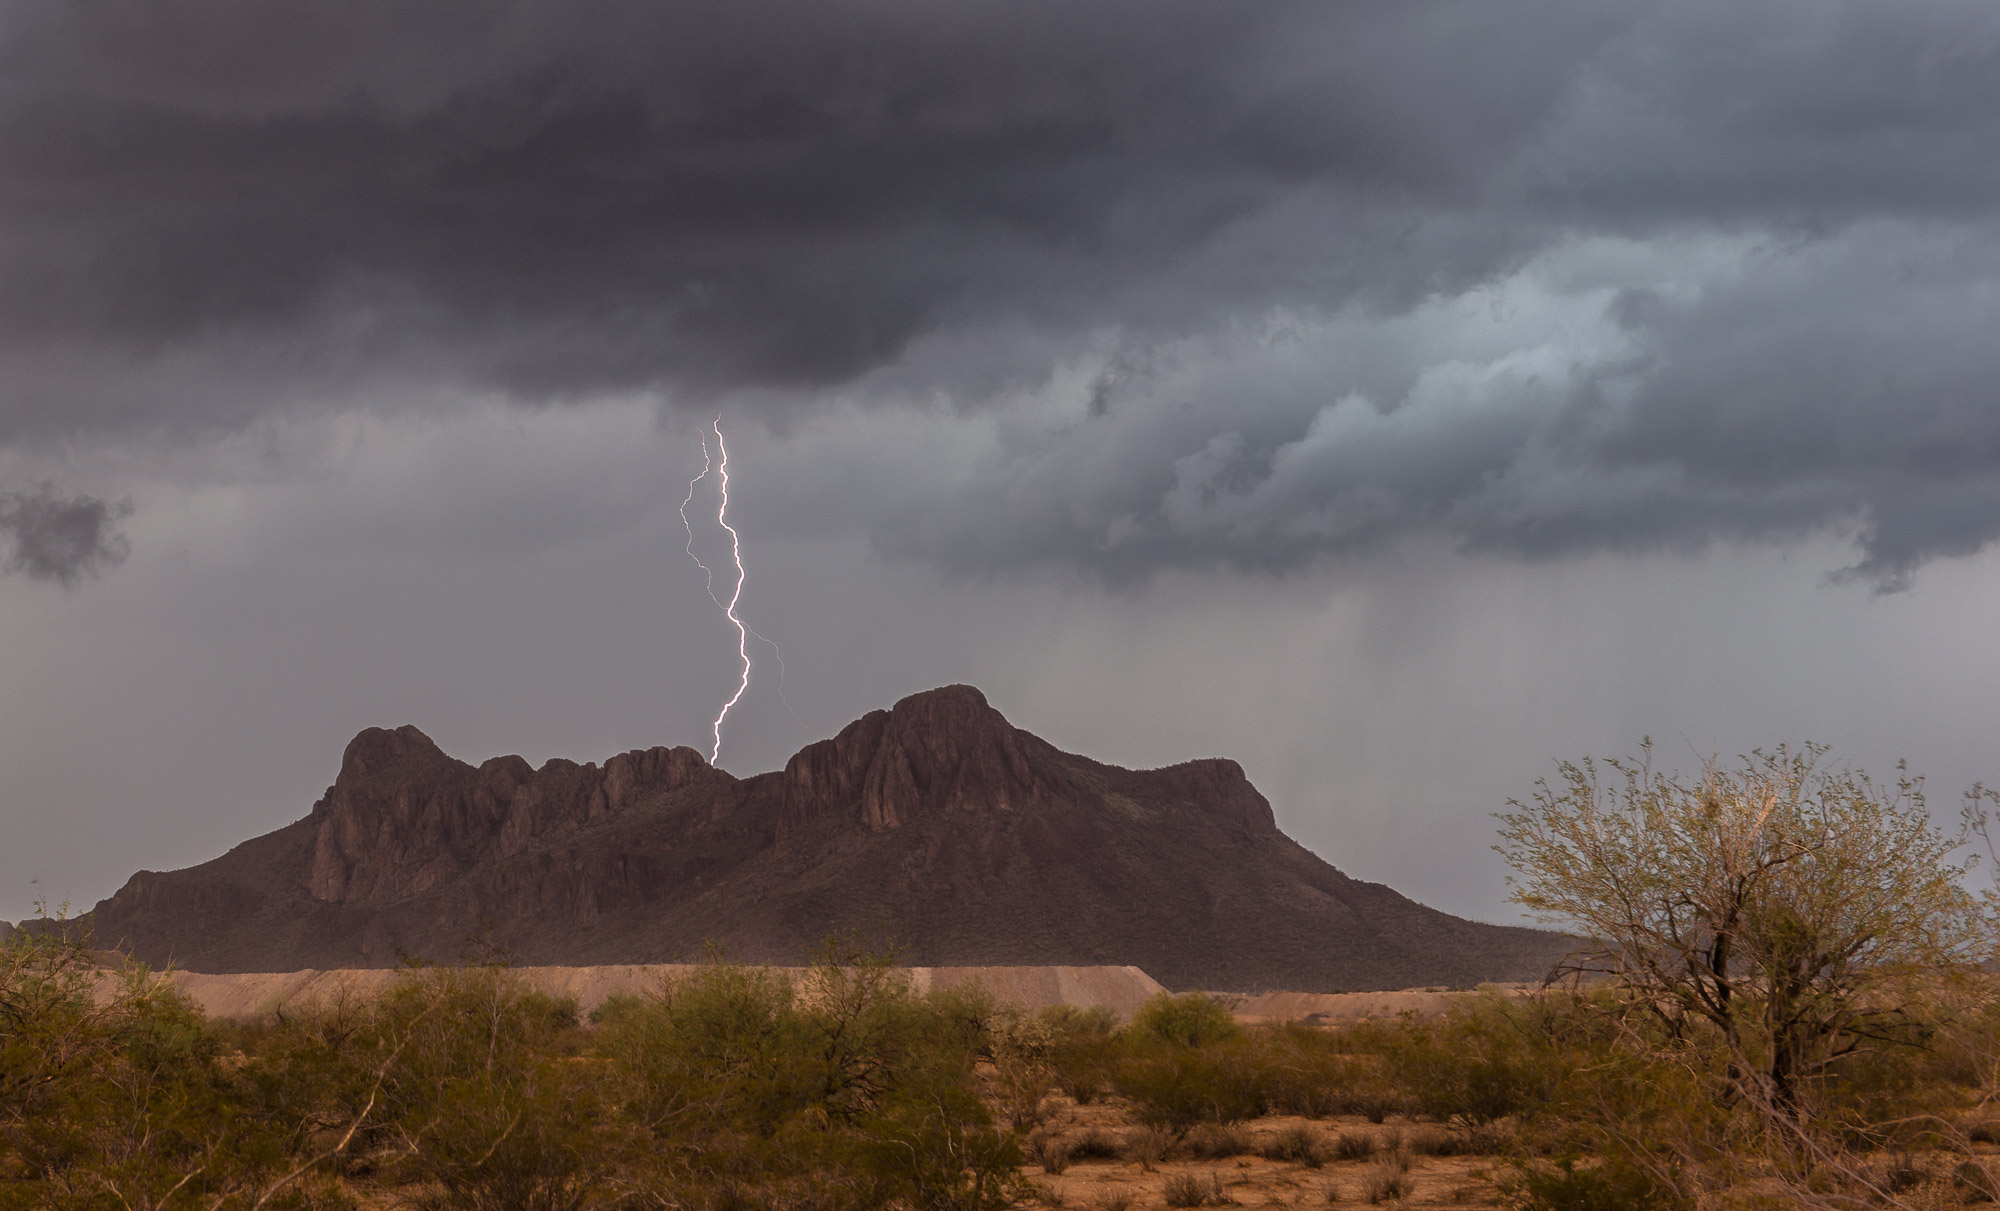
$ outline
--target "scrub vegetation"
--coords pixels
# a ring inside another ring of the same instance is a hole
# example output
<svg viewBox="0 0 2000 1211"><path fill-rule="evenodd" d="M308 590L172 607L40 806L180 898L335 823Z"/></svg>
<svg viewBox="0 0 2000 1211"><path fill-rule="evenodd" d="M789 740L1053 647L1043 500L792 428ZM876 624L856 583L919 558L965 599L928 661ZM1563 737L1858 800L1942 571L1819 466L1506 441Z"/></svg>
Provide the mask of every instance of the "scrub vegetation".
<svg viewBox="0 0 2000 1211"><path fill-rule="evenodd" d="M835 940L800 974L711 961L642 995L613 998L586 1017L503 963L409 967L383 993L277 1006L253 1022L210 1021L155 973L112 964L50 921L0 942L0 1208L580 1211L585 1208L802 1209L1329 1205L1507 1206L1532 1211L1960 1206L2000 1195L2000 979L1993 975L1991 907L1965 890L1957 843L1985 833L1984 792L1970 799L1963 837L1937 831L1914 781L1879 787L1808 747L1675 781L1637 763L1571 766L1502 818L1502 842L1524 904L1585 925L1597 941L1548 987L1463 996L1447 1014L1329 1025L1240 1023L1216 997L1161 994L1124 1023L1105 1010L1009 1011L963 988L917 994L890 960Z"/></svg>

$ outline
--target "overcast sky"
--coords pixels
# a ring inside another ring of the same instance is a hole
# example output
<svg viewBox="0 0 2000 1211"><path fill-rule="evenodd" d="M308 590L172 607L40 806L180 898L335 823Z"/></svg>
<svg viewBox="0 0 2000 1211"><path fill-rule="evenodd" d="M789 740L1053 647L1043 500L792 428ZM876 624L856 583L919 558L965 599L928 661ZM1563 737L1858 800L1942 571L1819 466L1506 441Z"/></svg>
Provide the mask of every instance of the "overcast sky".
<svg viewBox="0 0 2000 1211"><path fill-rule="evenodd" d="M1907 756L1947 813L1972 780L2000 778L2000 10L1988 0L1891 2L804 0L0 4L0 918L25 916L38 895L85 909L138 869L184 867L306 813L360 727L416 723L457 756L598 759L634 746L709 743L710 720L735 687L735 639L684 547L729 570L710 476L679 515L719 416L747 570L741 611L785 656L759 644L750 689L723 732L721 765L746 776L908 692L973 682L1018 725L1091 757L1137 767L1219 754L1241 760L1288 830L1342 869L1458 913L1512 921L1489 818L1561 757L1629 753L1650 734L1669 763L1809 737L1880 773Z"/></svg>

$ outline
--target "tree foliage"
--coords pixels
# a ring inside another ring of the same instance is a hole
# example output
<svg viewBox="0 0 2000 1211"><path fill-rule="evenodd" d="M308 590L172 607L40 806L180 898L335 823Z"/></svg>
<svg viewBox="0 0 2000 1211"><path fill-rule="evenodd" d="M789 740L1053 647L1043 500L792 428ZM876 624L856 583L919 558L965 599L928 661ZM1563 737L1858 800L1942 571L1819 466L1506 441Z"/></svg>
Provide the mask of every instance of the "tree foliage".
<svg viewBox="0 0 2000 1211"><path fill-rule="evenodd" d="M1993 952L1993 920L1962 882L1968 862L1954 857L1961 840L1932 824L1920 781L1901 774L1891 786L1825 760L1825 748L1809 745L1754 752L1732 767L1709 760L1696 778L1671 777L1652 768L1650 744L1639 761L1565 762L1531 799L1502 814L1499 850L1517 873L1515 899L1546 918L1580 927L1595 943L1578 960L1579 970L1606 973L1662 1022L1673 1044L1717 1039L1728 1054L1731 1089L1789 1114L1798 1108L1801 1089L1847 1057L1874 1044L1919 1041L1932 1025L1924 1011L1938 982L1971 972Z"/></svg>

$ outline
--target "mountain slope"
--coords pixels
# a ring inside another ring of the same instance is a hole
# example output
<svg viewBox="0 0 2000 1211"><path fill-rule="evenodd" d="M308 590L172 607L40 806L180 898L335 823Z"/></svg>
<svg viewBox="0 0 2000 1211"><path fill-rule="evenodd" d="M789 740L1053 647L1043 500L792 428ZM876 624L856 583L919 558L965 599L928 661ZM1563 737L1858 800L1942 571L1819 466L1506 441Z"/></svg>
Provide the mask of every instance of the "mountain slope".
<svg viewBox="0 0 2000 1211"><path fill-rule="evenodd" d="M1344 875L1278 831L1269 805L1232 761L1207 760L1131 772L1063 752L1010 724L974 689L957 685L910 697L802 750L780 771L737 780L687 748L637 750L596 766L501 757L474 767L447 756L414 727L365 730L348 746L337 781L307 817L198 866L171 873L140 872L88 916L100 945L118 942L144 959L210 973L390 965L403 953L449 959L484 922L494 942L526 963L575 965L685 960L712 939L741 961L799 962L832 930L896 944L913 965L1135 964L1170 987L1329 991L1536 978L1566 947L1558 934L1466 922Z"/></svg>

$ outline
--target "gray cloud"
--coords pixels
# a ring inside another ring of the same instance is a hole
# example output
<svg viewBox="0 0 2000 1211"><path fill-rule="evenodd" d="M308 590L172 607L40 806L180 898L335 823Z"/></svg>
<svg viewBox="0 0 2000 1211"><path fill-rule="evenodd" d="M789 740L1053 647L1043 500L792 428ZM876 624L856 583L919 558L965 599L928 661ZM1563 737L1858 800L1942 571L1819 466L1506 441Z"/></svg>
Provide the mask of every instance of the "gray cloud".
<svg viewBox="0 0 2000 1211"><path fill-rule="evenodd" d="M1699 240L1659 249L1599 240L1551 254L1488 286L1393 317L1354 313L1292 321L1164 356L1146 374L1120 374L1117 389L1079 391L1071 420L1019 436L924 508L881 519L883 546L973 572L1008 566L1082 566L1119 581L1187 565L1277 572L1439 535L1464 548L1536 558L1602 550L1685 550L1722 537L1791 541L1829 530L1854 538L1860 555L1840 576L1895 590L1928 558L1970 554L2000 536L2000 354L1988 336L2000 322L1991 284L2000 279L2000 237L1985 229L1880 223L1796 247Z"/></svg>
<svg viewBox="0 0 2000 1211"><path fill-rule="evenodd" d="M2000 14L1984 2L1605 5L1149 0L1092 5L718 0L690 5L314 3L273 11L174 1L135 11L18 2L0 12L0 444L123 432L199 436L298 408L390 407L464 387L540 404L641 387L706 407L734 397L781 421L818 407L831 390L993 405L1112 344L1091 420L1002 452L955 502L876 526L881 547L974 570L1055 564L1119 578L1216 563L1282 570L1431 533L1473 548L1531 555L1849 530L1861 543L1853 574L1892 588L1928 559L1976 550L2000 532L1995 377L1992 207L2000 198ZM1390 331L1454 298L1477 298L1590 240L1729 251L1694 278L1656 257L1605 295L1579 283L1565 312L1592 336L1475 350ZM1278 323L1330 335L1318 361L1250 351Z"/></svg>
<svg viewBox="0 0 2000 1211"><path fill-rule="evenodd" d="M3 567L5 571L68 586L124 559L129 545L117 529L117 521L132 512L129 502L109 502L85 495L61 496L48 484L41 484L29 491L0 493L0 532L12 545Z"/></svg>
<svg viewBox="0 0 2000 1211"><path fill-rule="evenodd" d="M0 157L14 183L0 209L11 240L0 323L17 341L107 343L146 353L245 335L302 350L300 377L389 368L466 378L536 398L648 383L826 385L893 361L920 334L1008 319L1046 326L1206 324L1220 308L1381 288L1420 289L1441 272L1479 272L1491 249L1398 270L1383 245L1424 210L1472 198L1557 101L1593 23L1555 20L1555 7L1444 22L1376 4L1340 10L1269 1L1225 10L1198 4L825 5L781 1L746 4L361 8L322 6L312 17L247 19L237 7L169 5L136 19L17 11L8 65L20 82L0 118ZM1296 239L1341 233L1337 255L1296 261ZM164 396L138 410L191 407ZM16 407L13 428L40 419Z"/></svg>

